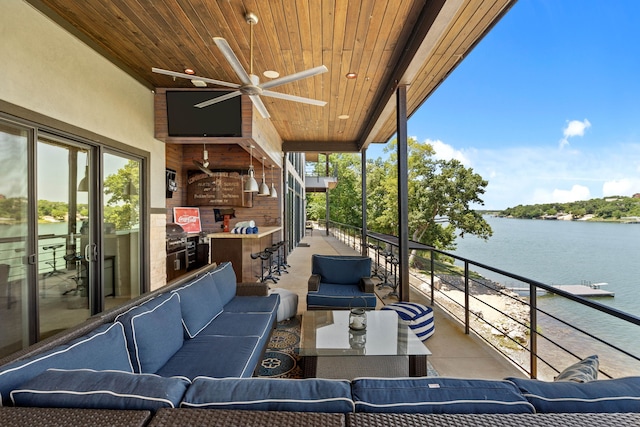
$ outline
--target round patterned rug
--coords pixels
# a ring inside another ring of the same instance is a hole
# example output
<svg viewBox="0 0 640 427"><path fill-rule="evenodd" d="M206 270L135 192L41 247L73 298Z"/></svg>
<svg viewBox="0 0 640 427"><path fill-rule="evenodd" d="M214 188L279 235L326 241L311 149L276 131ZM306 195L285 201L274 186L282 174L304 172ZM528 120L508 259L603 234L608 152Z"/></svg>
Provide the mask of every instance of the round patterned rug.
<svg viewBox="0 0 640 427"><path fill-rule="evenodd" d="M300 317L295 317L278 323L275 330L273 332L264 357L260 365L257 376L262 377L297 378L302 378L302 370L300 366L301 359L296 350L300 339Z"/></svg>

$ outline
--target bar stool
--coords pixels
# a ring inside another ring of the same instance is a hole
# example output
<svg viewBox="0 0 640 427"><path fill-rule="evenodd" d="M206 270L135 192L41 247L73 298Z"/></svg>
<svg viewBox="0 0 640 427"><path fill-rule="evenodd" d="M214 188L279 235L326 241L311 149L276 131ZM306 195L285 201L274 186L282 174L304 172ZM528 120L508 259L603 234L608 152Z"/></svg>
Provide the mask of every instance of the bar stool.
<svg viewBox="0 0 640 427"><path fill-rule="evenodd" d="M388 280L392 275L392 268L388 267L391 265L393 267L391 261L393 258L393 254L392 250L388 251L385 251L381 253L385 263L384 272L381 278L382 282L376 286L380 289L387 287L392 288L393 284Z"/></svg>
<svg viewBox="0 0 640 427"><path fill-rule="evenodd" d="M48 272L43 274L43 277L50 277L56 274L61 274L64 272L57 269L56 266L56 250L64 246L63 244L52 244L54 245L43 246L43 250L52 250L53 256L51 261L46 261L45 264L51 265L52 270Z"/></svg>
<svg viewBox="0 0 640 427"><path fill-rule="evenodd" d="M389 284L392 290L386 295L381 298L385 299L393 296L399 299L399 295L397 291L398 285L399 284L398 279L397 270L399 262L399 259L392 254L391 254L389 262L391 264L391 268L393 279L393 283Z"/></svg>
<svg viewBox="0 0 640 427"><path fill-rule="evenodd" d="M275 250L276 255L273 264L274 268L274 272L280 276L281 276L282 272L289 273L287 269L288 265L284 262L284 241L279 241L272 246Z"/></svg>
<svg viewBox="0 0 640 427"><path fill-rule="evenodd" d="M374 250L376 255L376 259L372 266L372 270L371 277L376 277L382 280L383 280L383 276L380 273L381 270L380 265L380 252L383 248L377 245L372 244L368 244L368 248L370 248Z"/></svg>
<svg viewBox="0 0 640 427"><path fill-rule="evenodd" d="M253 253L249 256L253 259L261 259L261 267L260 282L263 283L268 280L272 280L275 284L279 279L273 276L271 268L273 252L270 247L258 253Z"/></svg>

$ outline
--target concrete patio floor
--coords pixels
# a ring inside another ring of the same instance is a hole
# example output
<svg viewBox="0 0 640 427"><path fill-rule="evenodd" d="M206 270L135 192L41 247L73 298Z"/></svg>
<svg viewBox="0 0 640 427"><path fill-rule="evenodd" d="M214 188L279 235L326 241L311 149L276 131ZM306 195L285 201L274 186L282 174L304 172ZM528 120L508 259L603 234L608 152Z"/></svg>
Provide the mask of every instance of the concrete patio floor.
<svg viewBox="0 0 640 427"><path fill-rule="evenodd" d="M493 379L501 379L508 376L526 377L526 375L503 357L498 352L474 335L465 335L462 325L437 306L433 306L435 321L435 334L425 342L432 354L428 359L440 376L453 377ZM311 254L359 255L356 251L332 236L326 236L325 230L314 229L311 236L308 232L300 243L308 245L296 247L288 257L289 273L283 273L276 285L269 282L271 287L287 289L298 294L298 315L306 310L307 281L311 273ZM380 309L384 304L398 301L394 298L384 299L379 297L389 292L384 289L379 295L376 309ZM411 301L419 302L429 306L429 299L412 290Z"/></svg>

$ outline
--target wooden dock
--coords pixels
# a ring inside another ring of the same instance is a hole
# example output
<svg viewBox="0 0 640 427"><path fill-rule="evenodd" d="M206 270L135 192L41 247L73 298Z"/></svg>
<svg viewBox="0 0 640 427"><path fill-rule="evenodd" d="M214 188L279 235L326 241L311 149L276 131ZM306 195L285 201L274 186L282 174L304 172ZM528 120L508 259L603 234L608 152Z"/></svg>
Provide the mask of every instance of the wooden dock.
<svg viewBox="0 0 640 427"><path fill-rule="evenodd" d="M588 297L614 297L614 292L608 291L601 289L601 286L607 285L607 283L596 283L589 285L555 285L555 287L559 289L577 296Z"/></svg>

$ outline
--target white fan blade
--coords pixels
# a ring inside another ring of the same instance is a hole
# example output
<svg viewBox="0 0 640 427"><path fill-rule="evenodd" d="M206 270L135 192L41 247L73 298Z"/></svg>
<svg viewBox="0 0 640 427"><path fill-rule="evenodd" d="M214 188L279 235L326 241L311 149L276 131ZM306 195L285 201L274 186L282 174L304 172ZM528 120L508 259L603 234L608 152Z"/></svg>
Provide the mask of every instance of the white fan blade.
<svg viewBox="0 0 640 427"><path fill-rule="evenodd" d="M270 115L267 110L266 107L258 95L250 95L250 97L254 105L263 118L266 119L270 118Z"/></svg>
<svg viewBox="0 0 640 427"><path fill-rule="evenodd" d="M206 101L193 105L195 106L193 107L202 108L233 98L242 94L241 93L240 91L235 91Z"/></svg>
<svg viewBox="0 0 640 427"><path fill-rule="evenodd" d="M205 82L217 85L238 89L241 85L234 83L226 82L203 77L176 72L171 71L157 68L152 68L152 72L170 76L193 80L193 79L205 81Z"/></svg>
<svg viewBox="0 0 640 427"><path fill-rule="evenodd" d="M239 78L244 85L251 85L252 82L248 74L227 42L224 38L218 37L212 38L224 56Z"/></svg>
<svg viewBox="0 0 640 427"><path fill-rule="evenodd" d="M328 70L326 66L322 65L317 67L296 73L273 80L259 85L263 89L268 89L295 81L327 72Z"/></svg>
<svg viewBox="0 0 640 427"><path fill-rule="evenodd" d="M297 96L268 90L263 90L262 95L281 99L303 103L320 106L325 106L327 102L318 100L307 98Z"/></svg>
<svg viewBox="0 0 640 427"><path fill-rule="evenodd" d="M193 163L203 172L209 176L213 176L214 175L212 171L211 171L207 168L201 163L195 160L193 160Z"/></svg>

